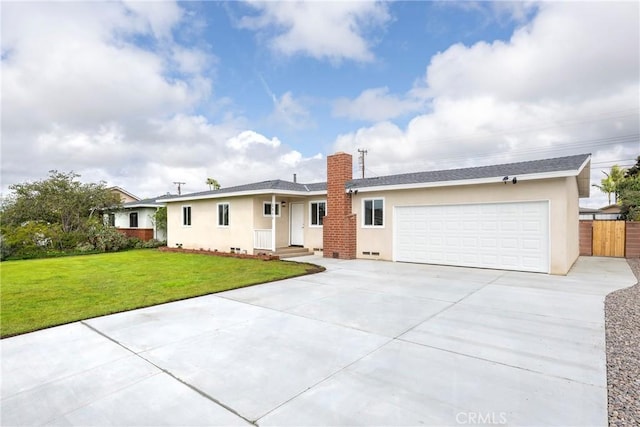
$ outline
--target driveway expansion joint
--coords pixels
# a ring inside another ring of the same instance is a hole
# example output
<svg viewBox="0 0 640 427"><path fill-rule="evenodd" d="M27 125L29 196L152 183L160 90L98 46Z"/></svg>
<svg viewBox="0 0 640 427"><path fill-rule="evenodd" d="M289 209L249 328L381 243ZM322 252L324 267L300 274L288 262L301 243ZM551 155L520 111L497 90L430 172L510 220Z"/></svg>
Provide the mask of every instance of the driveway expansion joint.
<svg viewBox="0 0 640 427"><path fill-rule="evenodd" d="M212 396L178 377L168 370L156 364L123 344L83 321L79 322L94 332L111 341L122 348L128 351L145 362L153 366L161 372L165 374L184 385L198 394L217 405L232 413L247 422L253 425L257 425L254 420L248 419L232 408L224 404Z"/></svg>

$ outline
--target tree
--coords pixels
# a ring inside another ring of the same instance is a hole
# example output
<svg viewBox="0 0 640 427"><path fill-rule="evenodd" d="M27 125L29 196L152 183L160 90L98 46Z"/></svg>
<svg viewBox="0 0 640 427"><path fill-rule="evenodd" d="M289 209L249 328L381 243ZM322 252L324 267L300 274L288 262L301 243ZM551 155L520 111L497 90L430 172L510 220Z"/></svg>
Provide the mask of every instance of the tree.
<svg viewBox="0 0 640 427"><path fill-rule="evenodd" d="M605 173L606 177L601 180L601 184L600 185L594 184L592 186L607 194L608 198L608 204L611 205L611 194L615 192L616 190L615 185L613 181L610 176L606 172L602 172Z"/></svg>
<svg viewBox="0 0 640 427"><path fill-rule="evenodd" d="M87 242L91 233L95 232L96 225L104 226L99 218L102 211L106 209L117 209L122 205L118 195L106 188L105 183L82 183L78 181L79 175L72 172L67 173L51 170L48 178L43 180L10 185L11 194L0 206L1 221L0 228L2 235L3 253L19 253L27 249L31 252L50 249L57 250L73 249L79 244Z"/></svg>
<svg viewBox="0 0 640 427"><path fill-rule="evenodd" d="M217 180L213 178L207 178L206 180L206 184L208 185L210 190L217 190L221 188L221 187Z"/></svg>
<svg viewBox="0 0 640 427"><path fill-rule="evenodd" d="M626 170L617 165L613 165L609 173L602 171L606 176L606 177L602 179L600 185L593 184L593 186L599 189L603 192L607 194L608 198L608 204L611 205L611 195L614 194L614 203L617 203L619 194L618 187L621 182L624 178Z"/></svg>
<svg viewBox="0 0 640 427"><path fill-rule="evenodd" d="M52 224L59 224L64 232L71 232L83 229L86 221L98 212L110 208L118 208L122 204L119 196L111 192L103 182L97 184L93 183L83 184L76 179L81 176L72 172L65 173L52 170L48 179L40 181L9 185L13 193L9 200L2 207L2 220L3 224L19 225L27 221L41 221Z"/></svg>
<svg viewBox="0 0 640 427"><path fill-rule="evenodd" d="M619 195L618 188L620 184L625 177L626 169L622 168L618 165L613 165L610 171L609 176L614 185L614 203L617 203Z"/></svg>
<svg viewBox="0 0 640 427"><path fill-rule="evenodd" d="M156 229L166 231L167 229L167 210L166 206L164 206L157 209L153 217L153 220L156 226Z"/></svg>
<svg viewBox="0 0 640 427"><path fill-rule="evenodd" d="M624 177L618 185L619 200L621 205L621 218L628 220L640 221L640 155L636 159L636 164L625 172Z"/></svg>

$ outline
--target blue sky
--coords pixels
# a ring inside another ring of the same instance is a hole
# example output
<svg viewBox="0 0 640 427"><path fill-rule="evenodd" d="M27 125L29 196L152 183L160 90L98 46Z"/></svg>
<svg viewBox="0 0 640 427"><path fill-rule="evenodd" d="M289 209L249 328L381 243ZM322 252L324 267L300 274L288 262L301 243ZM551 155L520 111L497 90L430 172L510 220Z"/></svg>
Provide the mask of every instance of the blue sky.
<svg viewBox="0 0 640 427"><path fill-rule="evenodd" d="M367 176L518 161L589 152L593 153L593 184L613 163L629 166L640 153L639 7L637 2L171 2L2 2L2 193L12 183L43 178L50 169L79 172L84 180L103 180L145 197L175 191L173 181L185 181L183 192L204 190L206 177L214 177L224 186L275 178L290 179L295 172L301 181L324 181L325 156L340 150L356 154L358 148L367 149ZM594 190L592 198L581 203L586 206L606 205L606 196Z"/></svg>

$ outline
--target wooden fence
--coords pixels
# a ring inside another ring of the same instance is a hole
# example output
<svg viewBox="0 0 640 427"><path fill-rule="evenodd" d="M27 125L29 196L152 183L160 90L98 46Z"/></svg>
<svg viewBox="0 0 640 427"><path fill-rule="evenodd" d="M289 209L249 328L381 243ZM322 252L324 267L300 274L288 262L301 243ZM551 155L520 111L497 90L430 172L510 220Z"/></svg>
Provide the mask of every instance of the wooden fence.
<svg viewBox="0 0 640 427"><path fill-rule="evenodd" d="M580 220L580 255L597 256L622 257L633 258L640 257L640 222L631 222L607 220Z"/></svg>

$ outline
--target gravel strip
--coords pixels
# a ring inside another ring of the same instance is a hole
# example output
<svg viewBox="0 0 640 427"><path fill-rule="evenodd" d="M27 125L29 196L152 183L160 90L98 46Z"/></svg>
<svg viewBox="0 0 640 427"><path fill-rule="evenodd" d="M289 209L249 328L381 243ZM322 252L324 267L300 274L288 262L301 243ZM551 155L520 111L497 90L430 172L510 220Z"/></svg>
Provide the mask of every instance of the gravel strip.
<svg viewBox="0 0 640 427"><path fill-rule="evenodd" d="M606 296L605 307L608 400L609 426L640 426L640 283L631 287L613 292ZM627 259L629 265L640 282L640 259Z"/></svg>

